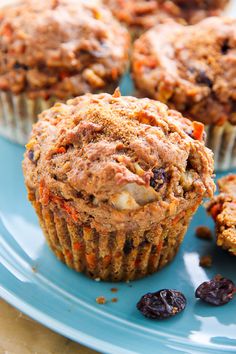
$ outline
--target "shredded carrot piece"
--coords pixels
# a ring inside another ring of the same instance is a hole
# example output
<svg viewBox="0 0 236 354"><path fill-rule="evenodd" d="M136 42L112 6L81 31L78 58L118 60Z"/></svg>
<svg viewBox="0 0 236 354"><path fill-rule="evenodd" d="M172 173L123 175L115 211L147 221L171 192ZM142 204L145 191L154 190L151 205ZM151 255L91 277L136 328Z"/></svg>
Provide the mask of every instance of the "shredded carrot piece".
<svg viewBox="0 0 236 354"><path fill-rule="evenodd" d="M39 186L39 195L41 200L44 205L47 205L49 203L50 195L49 189L46 187L45 182L44 180L41 180Z"/></svg>
<svg viewBox="0 0 236 354"><path fill-rule="evenodd" d="M218 215L221 211L222 208L220 204L216 204L210 209L210 213L213 219L216 220L216 219Z"/></svg>
<svg viewBox="0 0 236 354"><path fill-rule="evenodd" d="M204 125L202 123L194 121L192 124L193 124L193 135L194 139L201 141L203 140L204 129Z"/></svg>
<svg viewBox="0 0 236 354"><path fill-rule="evenodd" d="M56 151L56 153L62 154L66 152L66 148L64 147L59 147Z"/></svg>
<svg viewBox="0 0 236 354"><path fill-rule="evenodd" d="M103 262L106 266L110 264L109 263L111 262L111 256L110 255L106 255L103 259Z"/></svg>
<svg viewBox="0 0 236 354"><path fill-rule="evenodd" d="M96 259L95 254L91 253L90 254L86 254L86 260L88 264L89 267L91 268L95 268L96 264Z"/></svg>
<svg viewBox="0 0 236 354"><path fill-rule="evenodd" d="M114 92L112 96L116 98L121 97L121 95L119 87L117 87Z"/></svg>
<svg viewBox="0 0 236 354"><path fill-rule="evenodd" d="M81 250L83 248L83 244L78 242L74 242L76 243L73 243L73 249L76 251Z"/></svg>
<svg viewBox="0 0 236 354"><path fill-rule="evenodd" d="M72 219L76 222L78 221L78 216L76 211L74 207L70 206L67 202L64 202L62 206L62 207L67 213L68 214L70 215Z"/></svg>
<svg viewBox="0 0 236 354"><path fill-rule="evenodd" d="M62 80L69 76L69 74L68 73L64 71L65 72L61 72L59 75Z"/></svg>

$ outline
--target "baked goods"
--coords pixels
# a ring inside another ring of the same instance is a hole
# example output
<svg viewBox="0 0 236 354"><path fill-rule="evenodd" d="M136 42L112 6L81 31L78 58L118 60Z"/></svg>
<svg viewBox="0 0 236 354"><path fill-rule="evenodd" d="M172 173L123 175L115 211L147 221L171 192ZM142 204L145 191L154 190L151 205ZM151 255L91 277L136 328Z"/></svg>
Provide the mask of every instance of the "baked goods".
<svg viewBox="0 0 236 354"><path fill-rule="evenodd" d="M236 175L228 175L218 180L220 194L216 196L208 203L207 208L208 211L215 221L216 225L217 245L230 252L231 254L236 256Z"/></svg>
<svg viewBox="0 0 236 354"><path fill-rule="evenodd" d="M196 23L208 16L212 16L219 15L221 10L223 9L229 1L227 0L212 0L208 1L202 0L171 0L153 0L149 1L145 0L102 0L111 10L118 20L127 25L133 34L133 37L137 37L143 32L160 23L169 19L173 19L178 22L185 23Z"/></svg>
<svg viewBox="0 0 236 354"><path fill-rule="evenodd" d="M139 99L132 97L121 97L117 89L113 96L106 94L93 95L89 94L70 100L65 104L58 104L41 114L39 120L34 126L26 151L23 166L28 195L36 211L48 242L57 257L76 270L85 272L91 277L106 280L131 280L153 272L167 264L175 255L183 238L190 220L204 197L211 196L214 190L212 153L204 146L203 137L199 132L201 124L187 120L178 112L170 110L162 103L146 99Z"/></svg>
<svg viewBox="0 0 236 354"><path fill-rule="evenodd" d="M46 1L26 0L4 8L0 12L0 107L1 111L0 120L0 133L16 141L24 144L28 137L32 124L36 119L38 113L52 105L55 101L63 100L89 92L109 91L113 92L120 77L127 67L129 36L127 31L99 1L92 0L88 2L80 0L54 0Z"/></svg>
<svg viewBox="0 0 236 354"><path fill-rule="evenodd" d="M212 17L192 26L183 26L173 22L170 29L170 24L161 24L150 30L140 37L135 43L133 57L133 76L137 87L144 94L161 101L178 110L188 117L206 124L208 135L207 145L214 151L215 168L220 170L236 167L236 126L236 107L235 103L236 93L235 77L236 73L236 57L234 53L236 48L236 20L227 18Z"/></svg>

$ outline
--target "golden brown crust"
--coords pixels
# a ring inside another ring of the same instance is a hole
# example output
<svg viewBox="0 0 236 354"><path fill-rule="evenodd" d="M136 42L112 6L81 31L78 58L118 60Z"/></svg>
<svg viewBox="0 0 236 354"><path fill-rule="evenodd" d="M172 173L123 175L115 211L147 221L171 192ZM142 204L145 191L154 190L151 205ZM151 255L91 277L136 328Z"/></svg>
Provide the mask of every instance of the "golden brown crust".
<svg viewBox="0 0 236 354"><path fill-rule="evenodd" d="M107 8L101 5L100 1L94 0L88 2L81 0L53 0L47 1L25 0L0 10L0 89L18 94L25 91L31 98L39 97L48 98L54 96L61 98L66 98L90 92L96 92L107 89L120 78L126 68L128 56L129 36L126 29L120 25Z"/></svg>

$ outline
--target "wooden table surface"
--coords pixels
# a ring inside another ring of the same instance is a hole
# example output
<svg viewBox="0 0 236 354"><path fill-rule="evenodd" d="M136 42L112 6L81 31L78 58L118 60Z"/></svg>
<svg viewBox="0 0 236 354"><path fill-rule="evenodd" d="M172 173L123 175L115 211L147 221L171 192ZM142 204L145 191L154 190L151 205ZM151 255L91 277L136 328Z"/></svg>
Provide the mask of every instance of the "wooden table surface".
<svg viewBox="0 0 236 354"><path fill-rule="evenodd" d="M0 300L0 354L95 354L98 353L57 334L31 319L14 308L1 299Z"/></svg>

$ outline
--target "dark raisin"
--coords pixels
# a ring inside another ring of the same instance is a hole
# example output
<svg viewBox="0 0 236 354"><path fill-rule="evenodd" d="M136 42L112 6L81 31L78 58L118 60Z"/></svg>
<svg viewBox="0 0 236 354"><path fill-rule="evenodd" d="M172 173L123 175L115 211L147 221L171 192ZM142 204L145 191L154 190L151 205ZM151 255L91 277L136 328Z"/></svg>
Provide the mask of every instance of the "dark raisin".
<svg viewBox="0 0 236 354"><path fill-rule="evenodd" d="M166 171L162 168L155 168L151 171L153 172L153 177L150 178L150 186L156 190L157 191L159 191L168 180L168 176Z"/></svg>
<svg viewBox="0 0 236 354"><path fill-rule="evenodd" d="M234 283L230 280L219 275L217 275L211 280L207 282L203 282L196 290L195 293L195 297L200 299L212 305L219 306L223 305L227 303L231 300L232 300L234 294L236 290Z"/></svg>
<svg viewBox="0 0 236 354"><path fill-rule="evenodd" d="M179 291L166 289L161 290L154 293L148 293L141 298L137 305L138 310L146 317L153 319L165 319L174 316L184 310L186 306L186 299L184 295Z"/></svg>
<svg viewBox="0 0 236 354"><path fill-rule="evenodd" d="M34 151L33 150L29 150L28 152L28 156L29 160L32 160L30 161L34 162Z"/></svg>
<svg viewBox="0 0 236 354"><path fill-rule="evenodd" d="M223 53L224 55L227 54L230 48L228 40L225 40L222 45L221 48L222 55Z"/></svg>
<svg viewBox="0 0 236 354"><path fill-rule="evenodd" d="M205 85L211 88L213 85L213 83L211 79L209 78L204 70L200 70L197 75L196 77L196 81L197 83Z"/></svg>
<svg viewBox="0 0 236 354"><path fill-rule="evenodd" d="M150 242L149 241L145 239L145 240L142 241L139 245L139 247L143 247L149 244Z"/></svg>
<svg viewBox="0 0 236 354"><path fill-rule="evenodd" d="M133 245L133 240L131 239L127 239L125 242L123 250L126 256L127 255L132 251L132 250L134 246Z"/></svg>
<svg viewBox="0 0 236 354"><path fill-rule="evenodd" d="M19 63L20 62L16 62L13 67L13 68L17 70L17 69L21 69L28 70L29 68L27 65Z"/></svg>

